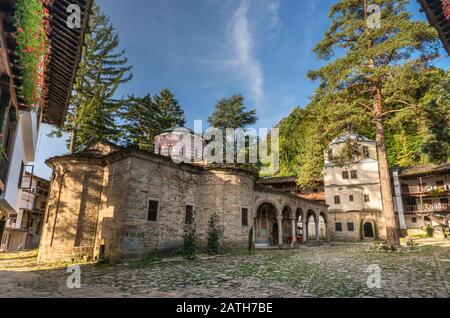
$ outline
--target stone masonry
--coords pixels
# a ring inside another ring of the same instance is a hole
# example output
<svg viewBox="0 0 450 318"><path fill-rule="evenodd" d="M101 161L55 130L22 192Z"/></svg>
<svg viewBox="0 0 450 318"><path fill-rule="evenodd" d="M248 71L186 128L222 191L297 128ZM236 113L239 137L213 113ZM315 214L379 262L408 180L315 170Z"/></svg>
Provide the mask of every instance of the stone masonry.
<svg viewBox="0 0 450 318"><path fill-rule="evenodd" d="M52 158L46 161L53 170L50 193L38 258L42 262L89 260L105 259L114 262L132 258L141 258L155 251L181 248L183 240L183 230L186 218L186 206L192 206L196 216L197 230L204 245L210 215L217 214L224 229L223 245L229 247L242 247L247 245L249 228L253 226L257 211L255 189L256 176L250 172L233 166L219 165L201 166L182 163L177 165L170 158L133 148L119 148L113 145L98 144L77 154ZM157 221L148 221L149 201L158 201ZM268 191L267 196L274 195L281 201L291 202L297 199L291 195L283 193L272 194ZM313 208L319 204L319 209L327 211L325 205L299 198L303 205L308 204ZM242 216L243 208L248 211L248 223L243 225Z"/></svg>

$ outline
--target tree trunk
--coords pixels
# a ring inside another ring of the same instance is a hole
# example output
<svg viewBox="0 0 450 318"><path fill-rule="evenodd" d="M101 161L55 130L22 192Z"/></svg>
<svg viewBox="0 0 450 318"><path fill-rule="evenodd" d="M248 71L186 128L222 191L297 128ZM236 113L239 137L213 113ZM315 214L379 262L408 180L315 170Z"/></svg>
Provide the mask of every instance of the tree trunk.
<svg viewBox="0 0 450 318"><path fill-rule="evenodd" d="M374 109L376 129L376 140L378 159L380 181L383 210L385 221L387 240L388 245L393 246L398 246L400 245L398 229L396 222L391 181L387 156L385 135L382 114L382 100L381 89L377 87L374 102Z"/></svg>

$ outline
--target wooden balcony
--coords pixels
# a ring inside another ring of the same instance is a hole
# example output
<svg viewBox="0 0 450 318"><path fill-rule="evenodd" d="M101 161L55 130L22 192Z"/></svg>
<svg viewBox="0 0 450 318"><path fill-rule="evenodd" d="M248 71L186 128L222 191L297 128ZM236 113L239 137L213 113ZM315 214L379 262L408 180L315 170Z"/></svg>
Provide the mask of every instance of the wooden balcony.
<svg viewBox="0 0 450 318"><path fill-rule="evenodd" d="M450 212L450 205L448 204L443 204L439 203L437 204L424 204L423 206L419 205L411 205L405 206L405 212L410 213L437 213L441 212L448 213Z"/></svg>
<svg viewBox="0 0 450 318"><path fill-rule="evenodd" d="M401 191L402 195L406 195L404 196L410 195L414 196L415 195L433 195L433 193L435 193L445 195L449 193L450 193L450 185L443 185L441 186L422 186L424 187L416 186L402 186Z"/></svg>

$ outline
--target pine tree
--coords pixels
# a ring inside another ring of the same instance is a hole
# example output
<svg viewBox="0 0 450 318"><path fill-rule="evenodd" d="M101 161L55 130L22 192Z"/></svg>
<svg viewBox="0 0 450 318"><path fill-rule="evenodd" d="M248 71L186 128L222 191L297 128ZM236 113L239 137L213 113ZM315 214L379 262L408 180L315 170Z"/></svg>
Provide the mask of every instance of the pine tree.
<svg viewBox="0 0 450 318"><path fill-rule="evenodd" d="M159 94L153 97L153 102L155 106L156 116L160 130L168 129L179 126L181 127L185 125L185 121L186 122L183 109L174 95L169 89L162 89Z"/></svg>
<svg viewBox="0 0 450 318"><path fill-rule="evenodd" d="M131 66L127 66L128 59L124 57L125 51L117 51L119 44L119 38L107 16L106 17L95 3L92 8L92 13L89 23L90 33L86 34L80 65L77 74L65 124L62 128L55 130L52 135L61 136L63 132L70 134L70 140L67 145L71 153L97 141L117 141L120 137L120 131L116 122L117 112L121 105L121 101L115 100L114 96L119 86L131 79Z"/></svg>
<svg viewBox="0 0 450 318"><path fill-rule="evenodd" d="M242 95L234 95L229 98L223 98L217 102L213 114L208 118L208 122L215 128L221 129L223 134L223 141L224 149L226 149L226 142L227 138L226 131L227 128L236 129L240 128L244 130L247 126L252 125L257 121L256 110L245 111L244 98ZM234 153L236 158L238 151L237 139L240 137L236 135L234 137ZM225 161L226 155L225 150L223 154ZM249 142L254 144L254 140Z"/></svg>
<svg viewBox="0 0 450 318"><path fill-rule="evenodd" d="M315 98L328 105L323 107L335 119L335 128L348 129L349 125L370 119L375 129L381 189L388 244L392 246L399 246L399 236L397 230L387 156L384 121L392 113L413 110L417 105L412 104L406 90L408 83L404 82L399 83L395 92L386 84L402 70L402 65L423 66L438 55L438 44L436 31L423 22L413 21L406 9L407 0L378 0L370 2L380 7L381 16L380 25L374 24L370 13L368 0L340 0L330 9L331 26L314 50L319 59L329 60L337 49L343 51L342 55L318 70L309 72L309 78L320 80L321 84Z"/></svg>
<svg viewBox="0 0 450 318"><path fill-rule="evenodd" d="M147 95L141 98L133 96L129 96L121 112L121 117L124 123L122 126L123 134L122 138L124 144L137 146L141 149L151 151L154 147L153 139L160 130L160 127L156 118L156 108L149 93Z"/></svg>
<svg viewBox="0 0 450 318"><path fill-rule="evenodd" d="M183 109L173 94L167 89L162 89L159 94L153 97L149 94L141 98L133 96L129 96L126 102L125 101L120 113L122 122L122 140L125 145L132 145L137 146L141 149L151 151L154 147L153 141L155 136L162 131L179 126L184 126L185 120Z"/></svg>
<svg viewBox="0 0 450 318"><path fill-rule="evenodd" d="M240 128L244 128L255 123L257 120L256 114L256 110L245 111L244 101L244 97L241 95L234 95L229 98L224 98L220 100L216 103L215 110L212 115L208 119L208 121L213 127L222 129L231 128L235 129Z"/></svg>

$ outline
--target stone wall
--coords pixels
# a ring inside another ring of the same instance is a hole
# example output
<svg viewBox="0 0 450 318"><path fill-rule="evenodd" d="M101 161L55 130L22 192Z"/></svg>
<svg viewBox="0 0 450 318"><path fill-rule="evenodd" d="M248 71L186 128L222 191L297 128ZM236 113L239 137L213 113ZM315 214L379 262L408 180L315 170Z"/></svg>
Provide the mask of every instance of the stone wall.
<svg viewBox="0 0 450 318"><path fill-rule="evenodd" d="M38 258L40 262L56 261L70 261L92 259L94 255L94 247L97 224L99 200L102 187L103 166L96 160L82 162L64 161L55 165L49 197L49 202L46 210Z"/></svg>
<svg viewBox="0 0 450 318"><path fill-rule="evenodd" d="M211 168L201 174L198 190L198 197L199 207L197 211L198 215L197 219L198 233L205 243L209 218L215 213L219 216L220 222L224 229L223 245L230 247L241 247L246 246L248 239L248 232L253 223L252 211L253 211L253 180L251 176L237 170L217 169ZM248 209L248 226L242 226L242 208Z"/></svg>
<svg viewBox="0 0 450 318"><path fill-rule="evenodd" d="M256 198L254 188L255 176L250 172L226 165L199 166L188 164L176 164L170 158L135 149L105 149L98 147L87 150L81 154L50 159L48 163L54 170L39 254L39 262L105 259L114 262L132 258L142 258L156 251L182 249L187 204L192 206L195 213L197 228L201 245L206 245L208 222L211 216L216 213L220 224L224 229L224 236L221 242L223 247L247 247L249 229L254 223L256 204L263 199L261 192ZM310 201L288 194L277 192L274 196L283 204L290 204L294 207L301 206ZM157 221L148 221L149 200L158 202ZM247 209L248 213L247 226L242 221L242 209ZM319 207L327 209L323 204Z"/></svg>
<svg viewBox="0 0 450 318"><path fill-rule="evenodd" d="M363 223L368 222L372 223L373 227L376 223L376 229L380 240L386 240L386 232L384 218L381 212L329 212L330 227L332 240L341 241L357 241L361 239L360 230L361 224L361 220L363 220ZM342 223L342 231L336 231L335 223ZM353 223L354 231L348 231L348 223ZM372 241L375 238L364 238Z"/></svg>

